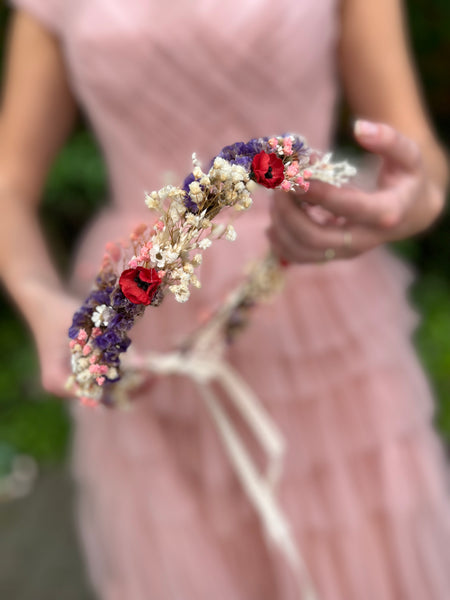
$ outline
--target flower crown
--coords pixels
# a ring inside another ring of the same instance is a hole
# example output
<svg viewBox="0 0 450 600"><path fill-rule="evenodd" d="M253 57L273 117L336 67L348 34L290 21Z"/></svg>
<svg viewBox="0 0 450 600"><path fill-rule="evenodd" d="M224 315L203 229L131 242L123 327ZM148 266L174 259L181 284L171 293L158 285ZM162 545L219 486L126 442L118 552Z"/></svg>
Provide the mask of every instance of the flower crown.
<svg viewBox="0 0 450 600"><path fill-rule="evenodd" d="M123 373L120 357L128 348L131 342L128 333L148 305L159 306L167 292L173 293L178 303L189 300L191 286L201 287L194 270L202 263L202 253L215 239L224 238L232 242L237 236L232 224L215 223L214 218L225 209L246 210L252 205L251 190L258 184L270 189L307 193L309 180L316 179L339 187L357 172L348 162L330 163L331 154L321 154L308 147L304 138L296 135L252 139L246 143L240 142L226 147L213 159L207 172L203 171L197 159L193 154L193 170L179 187L169 185L145 196L147 208L158 213L158 219L152 225L142 224L132 232L127 243L108 243L93 289L74 316L69 332L73 374L67 385L84 404L114 404L114 390ZM225 343L230 342L245 323L250 308L280 288L281 262L270 254L251 269L245 282L215 316L220 322L220 334Z"/></svg>

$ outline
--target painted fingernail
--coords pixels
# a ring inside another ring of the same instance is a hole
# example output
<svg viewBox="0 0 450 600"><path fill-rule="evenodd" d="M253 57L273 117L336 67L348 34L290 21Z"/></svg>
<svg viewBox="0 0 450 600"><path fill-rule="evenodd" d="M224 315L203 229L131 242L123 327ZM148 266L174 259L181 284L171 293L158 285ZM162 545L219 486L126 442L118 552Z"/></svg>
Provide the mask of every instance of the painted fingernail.
<svg viewBox="0 0 450 600"><path fill-rule="evenodd" d="M355 134L364 136L371 137L375 136L378 132L378 124L365 120L359 119L355 123L354 128Z"/></svg>

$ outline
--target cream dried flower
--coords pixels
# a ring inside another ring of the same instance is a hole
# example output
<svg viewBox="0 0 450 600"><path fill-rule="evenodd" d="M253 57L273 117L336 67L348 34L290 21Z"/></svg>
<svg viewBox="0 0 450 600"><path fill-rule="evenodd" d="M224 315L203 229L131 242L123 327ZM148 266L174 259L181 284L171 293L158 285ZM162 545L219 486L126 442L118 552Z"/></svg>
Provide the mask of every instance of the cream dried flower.
<svg viewBox="0 0 450 600"><path fill-rule="evenodd" d="M235 229L232 224L228 224L225 231L225 239L229 241L235 241L237 237L237 234Z"/></svg>

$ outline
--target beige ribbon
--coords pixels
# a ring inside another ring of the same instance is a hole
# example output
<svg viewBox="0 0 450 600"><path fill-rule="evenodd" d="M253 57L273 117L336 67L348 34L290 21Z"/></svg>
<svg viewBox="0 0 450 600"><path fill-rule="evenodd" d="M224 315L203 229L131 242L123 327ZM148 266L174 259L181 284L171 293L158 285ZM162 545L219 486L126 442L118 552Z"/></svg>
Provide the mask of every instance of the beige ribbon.
<svg viewBox="0 0 450 600"><path fill-rule="evenodd" d="M310 575L294 541L289 523L276 498L276 485L279 481L282 471L285 443L282 435L252 390L242 378L218 353L206 355L191 351L186 353L178 352L147 355L143 361L134 362L131 355L126 367L127 372L145 370L157 375L183 374L193 379L216 427L225 449L244 490L259 516L264 527L267 537L282 554L291 568L302 600L318 600ZM213 381L219 385L237 409L265 453L267 461L266 468L261 472L255 464L211 384Z"/></svg>

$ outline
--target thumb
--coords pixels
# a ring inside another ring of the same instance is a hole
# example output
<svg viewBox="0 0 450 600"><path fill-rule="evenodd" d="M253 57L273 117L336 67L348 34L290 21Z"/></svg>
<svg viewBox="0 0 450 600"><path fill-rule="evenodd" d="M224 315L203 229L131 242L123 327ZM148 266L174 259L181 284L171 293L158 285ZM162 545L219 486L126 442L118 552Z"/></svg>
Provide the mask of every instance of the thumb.
<svg viewBox="0 0 450 600"><path fill-rule="evenodd" d="M420 163L421 159L421 153L418 144L409 138L405 136L389 125L360 119L357 119L354 125L354 134L357 141L362 147L369 151L377 154L386 160L407 171L414 171Z"/></svg>

